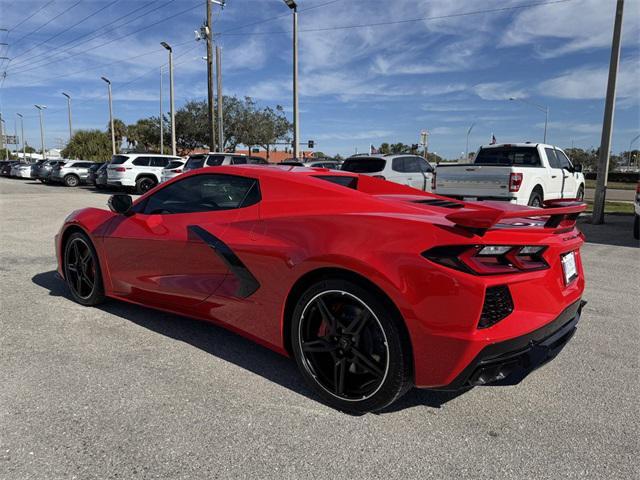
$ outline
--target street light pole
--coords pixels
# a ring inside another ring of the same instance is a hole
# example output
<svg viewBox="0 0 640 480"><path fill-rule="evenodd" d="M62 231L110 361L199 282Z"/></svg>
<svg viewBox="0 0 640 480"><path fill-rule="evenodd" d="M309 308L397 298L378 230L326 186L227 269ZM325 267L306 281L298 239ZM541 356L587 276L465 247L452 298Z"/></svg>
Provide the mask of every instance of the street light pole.
<svg viewBox="0 0 640 480"><path fill-rule="evenodd" d="M21 122L21 134L23 154L23 158L26 162L26 148L25 143L24 130L23 115L19 113L15 114L20 118Z"/></svg>
<svg viewBox="0 0 640 480"><path fill-rule="evenodd" d="M160 128L160 154L164 154L164 146L163 141L164 143L163 122L163 98L162 94L163 86L163 65L160 68L160 80L159 105L160 109L159 114L160 114L159 118Z"/></svg>
<svg viewBox="0 0 640 480"><path fill-rule="evenodd" d="M112 94L111 83L109 79L105 77L100 78L107 83L108 87L109 114L110 120L111 137L112 143L112 155L116 155L116 143L115 138L114 121L113 117L112 98Z"/></svg>
<svg viewBox="0 0 640 480"><path fill-rule="evenodd" d="M44 131L43 114L43 110L47 108L46 106L42 105L34 105L39 111L40 129L41 139L41 143L42 159L45 159L45 150Z"/></svg>
<svg viewBox="0 0 640 480"><path fill-rule="evenodd" d="M285 4L292 10L293 24L293 125L293 155L295 159L299 159L299 119L298 96L298 18L297 5L294 0L284 0Z"/></svg>
<svg viewBox="0 0 640 480"><path fill-rule="evenodd" d="M465 161L468 161L469 143L469 137L472 130L475 125L475 122L473 122L468 129L466 137L466 144L465 157Z"/></svg>
<svg viewBox="0 0 640 480"><path fill-rule="evenodd" d="M618 68L620 56L620 49L622 25L624 4L624 0L618 0L616 10L613 33L610 63L602 131L598 162L592 219L592 224L600 224L604 223L604 219L608 171L610 158L610 149L612 134L612 129L615 106L616 90Z"/></svg>
<svg viewBox="0 0 640 480"><path fill-rule="evenodd" d="M224 151L224 136L223 113L223 104L222 81L222 73L221 58L222 54L220 46L216 46L216 68L217 90L217 119L218 139L218 143L217 147L220 152Z"/></svg>
<svg viewBox="0 0 640 480"><path fill-rule="evenodd" d="M171 130L172 155L176 157L176 139L175 122L174 99L174 86L173 65L173 61L172 48L169 44L165 42L161 42L161 45L168 51L169 59L170 88L170 106Z"/></svg>
<svg viewBox="0 0 640 480"><path fill-rule="evenodd" d="M530 105L544 113L545 113L545 117L544 132L543 143L546 143L547 139L548 120L549 114L549 106L544 106L528 100L520 98L510 97L509 100L514 101L519 101L526 104Z"/></svg>
<svg viewBox="0 0 640 480"><path fill-rule="evenodd" d="M206 48L207 54L206 58L207 66L207 83L208 105L208 119L209 135L210 151L217 151L216 147L215 126L214 99L213 72L213 52L212 39L213 35L212 16L212 6L210 0L205 0L206 4Z"/></svg>
<svg viewBox="0 0 640 480"><path fill-rule="evenodd" d="M64 92L61 94L67 98L68 108L68 113L69 133L69 139L71 142L71 139L73 135L72 124L71 103L71 99L70 95Z"/></svg>

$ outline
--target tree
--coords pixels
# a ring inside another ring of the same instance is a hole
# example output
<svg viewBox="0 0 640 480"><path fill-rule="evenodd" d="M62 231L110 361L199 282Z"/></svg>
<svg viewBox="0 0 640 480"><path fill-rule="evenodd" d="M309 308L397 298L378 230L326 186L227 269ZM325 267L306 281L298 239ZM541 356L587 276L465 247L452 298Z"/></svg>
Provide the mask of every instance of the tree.
<svg viewBox="0 0 640 480"><path fill-rule="evenodd" d="M24 149L25 151L25 153L34 153L37 151L33 147L27 144L26 144Z"/></svg>
<svg viewBox="0 0 640 480"><path fill-rule="evenodd" d="M178 150L183 151L189 151L209 144L208 116L208 111L206 102L193 100L187 102L184 106L177 110L175 115L176 127L176 145Z"/></svg>
<svg viewBox="0 0 640 480"><path fill-rule="evenodd" d="M387 154L391 153L390 146L388 143L385 142L381 144L378 150L380 154Z"/></svg>
<svg viewBox="0 0 640 480"><path fill-rule="evenodd" d="M315 158L327 158L327 155L323 152L319 151L315 151L312 156Z"/></svg>
<svg viewBox="0 0 640 480"><path fill-rule="evenodd" d="M96 129L97 130L76 130L66 147L62 152L63 158L75 158L103 162L111 158L112 153L111 138L110 133L106 133Z"/></svg>
<svg viewBox="0 0 640 480"><path fill-rule="evenodd" d="M116 151L119 151L122 141L127 135L127 127L125 123L120 119L114 118L114 129L115 135ZM111 137L111 126L110 121L107 125L107 133L110 139Z"/></svg>
<svg viewBox="0 0 640 480"><path fill-rule="evenodd" d="M160 132L159 117L149 117L140 119L136 123L127 126L127 143L129 147L135 147L135 151L150 152L160 152ZM163 120L164 133L163 142L167 148L170 148L170 132L168 128L168 123L166 117Z"/></svg>

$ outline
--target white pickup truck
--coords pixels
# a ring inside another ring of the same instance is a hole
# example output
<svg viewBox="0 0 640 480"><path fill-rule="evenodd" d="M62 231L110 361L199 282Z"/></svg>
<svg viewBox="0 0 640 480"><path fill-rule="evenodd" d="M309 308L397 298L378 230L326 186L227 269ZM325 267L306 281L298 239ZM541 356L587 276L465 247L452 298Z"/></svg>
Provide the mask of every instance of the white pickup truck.
<svg viewBox="0 0 640 480"><path fill-rule="evenodd" d="M574 166L562 149L548 144L517 143L513 144L497 144L480 147L472 163L466 164L438 165L436 169L435 193L442 195L468 200L500 200L522 205L540 206L547 200L563 198L572 199L583 199L585 186L581 165Z"/></svg>

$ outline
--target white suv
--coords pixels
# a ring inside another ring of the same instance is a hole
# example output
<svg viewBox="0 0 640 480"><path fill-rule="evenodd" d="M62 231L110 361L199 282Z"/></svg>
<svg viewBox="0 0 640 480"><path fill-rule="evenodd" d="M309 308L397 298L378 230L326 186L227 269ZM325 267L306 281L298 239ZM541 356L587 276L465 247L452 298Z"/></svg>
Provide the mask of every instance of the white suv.
<svg viewBox="0 0 640 480"><path fill-rule="evenodd" d="M190 171L196 169L205 167L225 165L254 164L269 164L266 160L259 157L249 156L243 154L229 153L223 153L209 152L211 153L199 154L194 154L190 156L184 167L184 172Z"/></svg>
<svg viewBox="0 0 640 480"><path fill-rule="evenodd" d="M142 194L154 187L161 181L162 170L173 160L180 160L180 157L176 157L167 155L142 153L138 154L126 154L114 155L107 169L107 184L120 187L134 187L137 193Z"/></svg>
<svg viewBox="0 0 640 480"><path fill-rule="evenodd" d="M355 156L346 159L340 169L356 173L377 177L416 188L420 190L430 192L432 188L433 174L434 168L428 163L426 159L420 156L411 154L379 154L381 155Z"/></svg>

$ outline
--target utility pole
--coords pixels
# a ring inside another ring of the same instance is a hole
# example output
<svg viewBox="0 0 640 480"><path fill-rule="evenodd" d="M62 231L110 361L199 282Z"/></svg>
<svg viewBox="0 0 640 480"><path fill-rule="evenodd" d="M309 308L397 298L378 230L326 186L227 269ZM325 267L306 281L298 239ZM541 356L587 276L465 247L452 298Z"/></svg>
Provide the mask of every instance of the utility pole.
<svg viewBox="0 0 640 480"><path fill-rule="evenodd" d="M298 97L298 18L297 5L294 0L284 0L285 4L291 9L293 22L293 131L293 155L295 159L299 159L299 120Z"/></svg>
<svg viewBox="0 0 640 480"><path fill-rule="evenodd" d="M175 120L174 97L174 86L173 63L173 53L172 48L169 44L165 42L161 42L161 45L168 51L169 59L169 66L170 88L170 106L171 128L171 133L172 155L176 157L176 139Z"/></svg>
<svg viewBox="0 0 640 480"><path fill-rule="evenodd" d="M222 81L222 76L221 55L222 57L221 47L217 45L216 48L216 69L217 91L217 119L218 141L217 146L219 151L224 151L224 136L223 113L223 104Z"/></svg>
<svg viewBox="0 0 640 480"><path fill-rule="evenodd" d="M41 142L42 160L46 159L45 154L44 128L43 117L43 110L47 108L46 106L42 105L34 105L39 111L40 128Z"/></svg>
<svg viewBox="0 0 640 480"><path fill-rule="evenodd" d="M15 114L20 118L21 122L21 133L23 156L23 158L26 162L26 147L25 143L24 130L23 115L19 113Z"/></svg>
<svg viewBox="0 0 640 480"><path fill-rule="evenodd" d="M160 84L159 105L160 109L159 114L160 114L159 118L160 126L160 154L162 155L164 153L163 136L164 138L163 129L164 131L163 124L163 99L162 92L163 74L162 70L163 68L161 65L160 70Z"/></svg>
<svg viewBox="0 0 640 480"><path fill-rule="evenodd" d="M71 103L71 99L70 95L64 92L61 94L67 98L68 108L68 113L69 133L69 140L70 142L73 135L72 124Z"/></svg>
<svg viewBox="0 0 640 480"><path fill-rule="evenodd" d="M108 87L109 114L110 120L110 124L112 144L112 155L116 155L116 143L115 138L114 121L113 117L112 98L112 94L111 83L109 79L105 77L100 78L107 83Z"/></svg>
<svg viewBox="0 0 640 480"><path fill-rule="evenodd" d="M216 145L215 126L214 121L215 117L214 110L214 96L213 73L213 44L212 5L210 0L205 0L206 4L206 14L207 18L206 23L206 30L207 70L208 107L208 118L210 151L216 151Z"/></svg>
<svg viewBox="0 0 640 480"><path fill-rule="evenodd" d="M0 111L0 145L4 151L5 148L5 136L4 132L3 125L2 113ZM5 150L5 159L8 159L8 155Z"/></svg>
<svg viewBox="0 0 640 480"><path fill-rule="evenodd" d="M475 122L473 122L468 129L466 137L466 141L465 158L465 162L469 161L468 160L469 144L469 137L472 130L475 125Z"/></svg>
<svg viewBox="0 0 640 480"><path fill-rule="evenodd" d="M617 75L619 62L624 0L617 0L616 12L613 33L609 72L602 133L599 154L597 175L592 220L592 224L600 224L604 223L604 214L606 197L607 181L610 156L610 151L615 103Z"/></svg>

